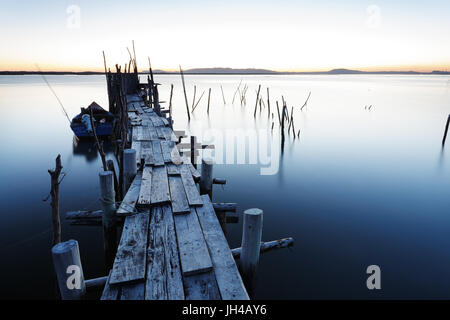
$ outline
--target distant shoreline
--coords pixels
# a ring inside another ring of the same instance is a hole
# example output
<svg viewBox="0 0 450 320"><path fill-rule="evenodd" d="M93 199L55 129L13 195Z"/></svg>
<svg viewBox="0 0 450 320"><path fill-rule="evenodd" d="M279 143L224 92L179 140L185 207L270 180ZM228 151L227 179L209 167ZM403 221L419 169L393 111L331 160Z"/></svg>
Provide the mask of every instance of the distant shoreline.
<svg viewBox="0 0 450 320"><path fill-rule="evenodd" d="M184 74L189 75L450 75L450 71L438 71L440 70L429 72L407 71L364 71L345 69L335 69L328 71L306 72L281 72L263 69L243 69L221 68L201 68L196 69L190 69L183 71ZM41 72L37 71L0 71L0 75L79 75L104 75L104 72L82 71L84 72L58 71L45 71ZM156 70L152 73L160 75L175 75L180 73L177 71L172 71ZM140 75L145 75L150 73L146 71L144 72L139 72Z"/></svg>

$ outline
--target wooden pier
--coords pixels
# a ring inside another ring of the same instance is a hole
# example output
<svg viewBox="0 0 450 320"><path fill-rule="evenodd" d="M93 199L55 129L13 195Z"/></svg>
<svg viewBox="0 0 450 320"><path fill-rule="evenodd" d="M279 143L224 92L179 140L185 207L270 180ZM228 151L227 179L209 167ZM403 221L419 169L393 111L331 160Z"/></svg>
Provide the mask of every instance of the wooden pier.
<svg viewBox="0 0 450 320"><path fill-rule="evenodd" d="M116 65L116 73L105 70L109 100L109 109L116 117L113 141L116 147L117 170L112 160L106 161L102 146L94 133L102 159L104 171L99 172L101 210L69 212L65 217L80 225L103 225L106 276L85 281L77 241L71 240L55 244L52 249L54 264L62 299L80 299L85 296L86 288L102 287L101 300L247 300L252 297L260 253L293 245L293 239L289 238L268 242L261 242L263 210L253 209L244 211L242 247L231 250L225 237L226 223L234 220L225 213L236 211L236 203L215 203L211 201L213 184L225 184L226 180L212 177L212 163L202 158L202 175L196 169L198 150L211 147L196 143L196 138L191 136L189 144L180 142L185 133L173 131L171 95L168 111L160 106L158 84L154 82L151 66L147 83L140 83L135 60L130 56L130 62L134 67L134 72L130 72L130 64L123 74L120 67ZM118 229L122 232L120 239L116 238Z"/></svg>
<svg viewBox="0 0 450 320"><path fill-rule="evenodd" d="M165 117L161 117L151 108L147 107L140 94L126 95L128 111L132 134L132 149L136 150L136 162L142 166L142 172L137 173L117 212L117 216L126 216L120 241L112 268L102 295L102 299L114 300L119 299L179 300L188 299L249 299L248 295L208 194L201 196L195 182L201 177L188 158L181 155L176 146L178 140Z"/></svg>

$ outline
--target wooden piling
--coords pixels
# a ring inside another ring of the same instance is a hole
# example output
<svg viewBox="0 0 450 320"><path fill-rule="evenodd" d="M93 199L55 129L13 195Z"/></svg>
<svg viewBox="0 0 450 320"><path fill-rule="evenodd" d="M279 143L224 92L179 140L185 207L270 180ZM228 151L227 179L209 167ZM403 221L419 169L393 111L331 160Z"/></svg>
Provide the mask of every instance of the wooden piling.
<svg viewBox="0 0 450 320"><path fill-rule="evenodd" d="M226 104L223 88L221 84L220 86L222 94L222 98L223 98L224 105L226 105Z"/></svg>
<svg viewBox="0 0 450 320"><path fill-rule="evenodd" d="M209 88L209 89L208 98L207 113L208 115L209 113L210 102L211 88Z"/></svg>
<svg viewBox="0 0 450 320"><path fill-rule="evenodd" d="M263 220L263 212L261 209L253 208L244 211L243 231L242 238L242 243L241 245L242 249L240 257L240 267L243 275L243 279L250 296L254 295L255 284L260 252L262 234Z"/></svg>
<svg viewBox="0 0 450 320"><path fill-rule="evenodd" d="M55 245L61 242L61 227L59 209L59 185L60 183L59 178L62 168L61 160L61 156L59 154L56 159L56 166L54 170L48 170L51 178L51 189L50 193L51 199L52 217L53 229L53 236L52 245Z"/></svg>
<svg viewBox="0 0 450 320"><path fill-rule="evenodd" d="M195 153L195 148L196 138L195 136L191 136L190 139L190 154L191 162L194 166L196 168Z"/></svg>
<svg viewBox="0 0 450 320"><path fill-rule="evenodd" d="M137 172L136 150L132 149L125 149L123 155L124 170L123 189L123 194L126 194L126 192L130 186Z"/></svg>
<svg viewBox="0 0 450 320"><path fill-rule="evenodd" d="M260 91L261 87L261 85L259 85L256 98L255 108L254 113L254 117L256 117L256 113L258 104Z"/></svg>
<svg viewBox="0 0 450 320"><path fill-rule="evenodd" d="M447 119L447 120L446 124L443 138L442 143L442 147L444 147L446 140L449 126L450 122L450 114Z"/></svg>
<svg viewBox="0 0 450 320"><path fill-rule="evenodd" d="M105 264L108 271L112 266L113 262L116 248L117 239L117 235L115 213L116 209L115 200L115 196L113 180L113 172L109 171L103 171L99 173L100 187L100 195L101 205L103 213L102 218L104 240L105 260Z"/></svg>
<svg viewBox="0 0 450 320"><path fill-rule="evenodd" d="M202 161L201 175L200 184L200 194L206 194L210 195L210 198L212 198L213 176L213 160L209 158L203 158Z"/></svg>
<svg viewBox="0 0 450 320"><path fill-rule="evenodd" d="M86 288L80 256L78 242L75 240L70 240L68 241L59 243L52 247L52 254L54 267L62 300L78 300L82 298L86 292Z"/></svg>
<svg viewBox="0 0 450 320"><path fill-rule="evenodd" d="M117 202L118 201L120 200L119 195L120 194L119 189L119 184L117 175L114 164L113 160L109 159L108 161L107 159L107 167L108 171L112 171L113 172L114 180L114 189L116 197Z"/></svg>
<svg viewBox="0 0 450 320"><path fill-rule="evenodd" d="M189 122L190 120L190 114L189 109L187 96L186 91L184 77L183 72L181 66L179 66L180 70L180 76L181 74L183 88L185 100L187 113L188 119Z"/></svg>

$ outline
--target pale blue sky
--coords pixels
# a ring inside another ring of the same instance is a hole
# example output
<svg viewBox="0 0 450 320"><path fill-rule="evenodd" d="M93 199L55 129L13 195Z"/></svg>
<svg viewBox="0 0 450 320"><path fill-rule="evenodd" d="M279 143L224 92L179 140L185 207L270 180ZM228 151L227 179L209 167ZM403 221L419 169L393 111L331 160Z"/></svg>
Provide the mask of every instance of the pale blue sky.
<svg viewBox="0 0 450 320"><path fill-rule="evenodd" d="M12 1L0 0L0 28L2 36L0 55L0 70L32 70L36 61L43 69L62 70L101 70L103 66L101 51L105 49L109 65L128 62L127 46L131 46L131 40L135 40L140 67L147 68L146 57L150 54L155 68L174 69L180 64L185 68L226 66L240 68L248 67L281 70L324 70L332 68L387 69L413 69L417 70L450 69L450 1L435 0L427 1L315 1L203 1L78 1ZM75 11L66 12L71 5L79 6L79 17Z"/></svg>

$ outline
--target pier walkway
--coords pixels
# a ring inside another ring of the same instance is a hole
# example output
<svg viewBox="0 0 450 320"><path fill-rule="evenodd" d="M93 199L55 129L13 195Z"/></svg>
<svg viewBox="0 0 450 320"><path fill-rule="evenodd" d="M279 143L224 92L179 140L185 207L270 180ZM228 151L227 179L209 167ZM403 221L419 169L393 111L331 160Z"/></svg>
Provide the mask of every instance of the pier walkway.
<svg viewBox="0 0 450 320"><path fill-rule="evenodd" d="M136 160L140 167L116 213L119 216L125 216L125 222L112 269L109 274L101 299L108 300L138 300L142 299L155 300L167 299L172 300L220 300L245 300L249 298L236 264L208 195L200 195L196 183L201 178L188 157L181 155L177 147L178 139L171 128L168 119L160 116L151 108L146 106L140 94L126 95L128 116L132 137L132 147L136 152Z"/></svg>

